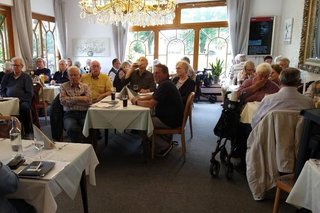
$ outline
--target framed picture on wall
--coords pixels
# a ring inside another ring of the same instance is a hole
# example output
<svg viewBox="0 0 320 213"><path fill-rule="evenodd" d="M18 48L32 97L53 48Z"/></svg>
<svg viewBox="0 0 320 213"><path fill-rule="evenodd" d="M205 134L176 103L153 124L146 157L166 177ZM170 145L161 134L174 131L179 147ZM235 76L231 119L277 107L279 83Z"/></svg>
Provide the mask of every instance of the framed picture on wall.
<svg viewBox="0 0 320 213"><path fill-rule="evenodd" d="M252 17L250 20L249 40L248 45L248 55L272 55L273 44L274 30L275 17Z"/></svg>
<svg viewBox="0 0 320 213"><path fill-rule="evenodd" d="M285 44L291 44L292 36L293 22L293 18L289 18L285 20L284 23L284 33L283 40Z"/></svg>
<svg viewBox="0 0 320 213"><path fill-rule="evenodd" d="M88 38L86 39L73 39L72 42L73 54L74 56L83 57L100 57L109 56L110 54L110 39L108 38Z"/></svg>

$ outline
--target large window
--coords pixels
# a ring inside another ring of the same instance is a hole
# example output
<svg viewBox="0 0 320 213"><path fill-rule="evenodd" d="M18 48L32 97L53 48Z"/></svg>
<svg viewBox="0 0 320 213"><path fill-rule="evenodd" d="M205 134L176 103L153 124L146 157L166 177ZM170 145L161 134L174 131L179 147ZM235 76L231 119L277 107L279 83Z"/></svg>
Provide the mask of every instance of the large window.
<svg viewBox="0 0 320 213"><path fill-rule="evenodd" d="M44 59L46 63L46 67L50 69L53 74L58 68L59 53L57 47L55 40L55 31L56 27L55 25L55 21L53 17L46 16L35 14L33 14L33 21L32 19L33 27L33 58L35 59L39 57L43 58Z"/></svg>
<svg viewBox="0 0 320 213"><path fill-rule="evenodd" d="M10 8L4 6L0 6L0 69L2 70L3 63L10 60L13 55L14 48L13 45L13 41L12 24Z"/></svg>
<svg viewBox="0 0 320 213"><path fill-rule="evenodd" d="M170 73L175 73L175 64L184 56L189 57L195 70L202 70L205 68L209 68L209 64L219 59L224 61L224 68L227 69L231 64L231 52L227 19L227 9L224 1L208 2L198 3L189 3L179 4L176 10L176 17L172 24L141 28L143 27L131 27L129 32L127 49L126 54L126 58L132 60L136 60L139 56L144 55L148 58L150 66L155 58L168 66Z"/></svg>

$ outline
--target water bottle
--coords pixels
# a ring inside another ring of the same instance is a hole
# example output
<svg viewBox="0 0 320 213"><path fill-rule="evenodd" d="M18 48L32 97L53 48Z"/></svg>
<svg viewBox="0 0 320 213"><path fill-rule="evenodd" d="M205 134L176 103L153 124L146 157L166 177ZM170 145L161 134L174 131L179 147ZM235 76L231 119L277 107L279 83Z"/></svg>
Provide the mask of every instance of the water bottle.
<svg viewBox="0 0 320 213"><path fill-rule="evenodd" d="M10 135L10 142L12 150L13 151L16 153L16 157L18 155L22 156L22 145L21 136L21 132L17 125L17 122L15 118L13 118L11 119L12 123L12 127L9 133Z"/></svg>

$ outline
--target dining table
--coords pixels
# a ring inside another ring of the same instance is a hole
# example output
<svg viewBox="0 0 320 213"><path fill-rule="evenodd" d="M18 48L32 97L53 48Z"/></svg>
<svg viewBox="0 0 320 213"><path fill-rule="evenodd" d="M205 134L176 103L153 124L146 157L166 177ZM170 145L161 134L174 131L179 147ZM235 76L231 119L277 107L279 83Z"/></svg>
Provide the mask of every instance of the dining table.
<svg viewBox="0 0 320 213"><path fill-rule="evenodd" d="M87 175L89 178L89 183L96 186L95 169L99 162L91 144L60 143L60 142L55 143L53 149L45 149L39 150L35 148L33 140L22 140L23 152L23 156L26 160L24 164L14 171L18 174L27 165L34 161L51 161L55 163L54 167L44 177L32 178L19 177L19 183L18 190L14 193L8 195L8 198L23 199L28 203L35 207L37 212L41 212L52 213L56 212L58 207L56 202L55 197L62 192L66 193L71 199L75 199L80 184L84 212L88 212L88 202L86 185L87 183ZM11 148L9 139L0 138L0 159L3 164L7 164L13 157L14 153Z"/></svg>
<svg viewBox="0 0 320 213"><path fill-rule="evenodd" d="M19 99L15 97L4 97L0 99L0 114L2 115L9 116L14 115L19 115Z"/></svg>
<svg viewBox="0 0 320 213"><path fill-rule="evenodd" d="M151 117L151 112L150 108L134 105L127 99L128 103L126 107L123 106L123 101L117 98L116 100L112 101L110 95L96 103L90 106L87 112L84 124L83 131L83 135L87 137L89 136L89 129L116 129L119 133L123 133L126 129L146 131L146 135L150 137L152 134L154 129Z"/></svg>
<svg viewBox="0 0 320 213"><path fill-rule="evenodd" d="M257 110L260 105L260 102L254 101L256 102L250 102L246 103L246 104L243 109L240 115L240 119L241 123L247 124L251 124L253 118Z"/></svg>
<svg viewBox="0 0 320 213"><path fill-rule="evenodd" d="M60 92L60 85L55 85L45 84L45 86L43 88L43 97L46 102L50 104L53 100Z"/></svg>
<svg viewBox="0 0 320 213"><path fill-rule="evenodd" d="M309 159L305 164L292 189L287 198L286 202L294 205L300 207L310 210L313 212L320 212L320 204L319 200L320 194L320 159Z"/></svg>

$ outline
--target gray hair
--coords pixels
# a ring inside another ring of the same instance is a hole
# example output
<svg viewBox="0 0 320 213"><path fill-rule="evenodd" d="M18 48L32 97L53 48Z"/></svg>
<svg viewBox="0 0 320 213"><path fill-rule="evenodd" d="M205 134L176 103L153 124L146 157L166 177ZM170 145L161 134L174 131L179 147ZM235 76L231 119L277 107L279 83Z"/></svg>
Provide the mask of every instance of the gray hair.
<svg viewBox="0 0 320 213"><path fill-rule="evenodd" d="M24 64L24 60L20 57L15 57L11 59L11 62L14 63L14 61L19 61L22 65L23 68Z"/></svg>
<svg viewBox="0 0 320 213"><path fill-rule="evenodd" d="M300 82L301 79L300 76L301 71L295 68L290 67L281 71L279 78L282 85L287 86L293 86L291 87L297 86Z"/></svg>
<svg viewBox="0 0 320 213"><path fill-rule="evenodd" d="M70 66L67 70L69 76L71 70L77 70L80 75L80 69L76 66Z"/></svg>
<svg viewBox="0 0 320 213"><path fill-rule="evenodd" d="M79 68L81 67L81 63L79 61L75 61L74 63L74 67L75 66Z"/></svg>
<svg viewBox="0 0 320 213"><path fill-rule="evenodd" d="M238 63L246 61L246 55L244 54L237 54L234 59L236 63Z"/></svg>
<svg viewBox="0 0 320 213"><path fill-rule="evenodd" d="M280 57L277 62L278 63L281 61L286 63L287 65L288 67L290 63L290 60L289 59L284 57Z"/></svg>
<svg viewBox="0 0 320 213"><path fill-rule="evenodd" d="M131 63L129 61L126 61L122 62L122 63L120 67L120 69L122 69L126 66L131 66Z"/></svg>

